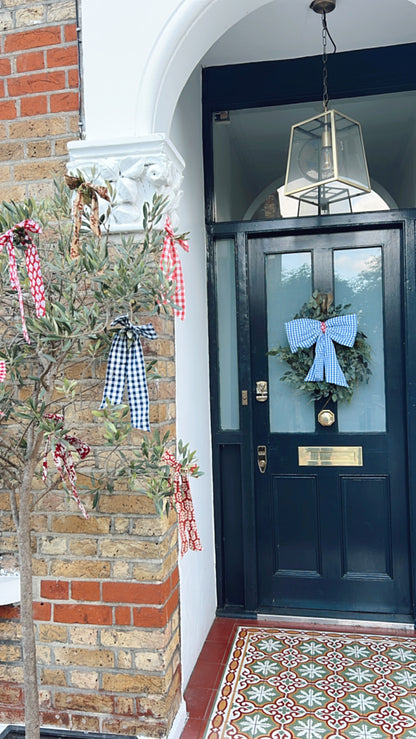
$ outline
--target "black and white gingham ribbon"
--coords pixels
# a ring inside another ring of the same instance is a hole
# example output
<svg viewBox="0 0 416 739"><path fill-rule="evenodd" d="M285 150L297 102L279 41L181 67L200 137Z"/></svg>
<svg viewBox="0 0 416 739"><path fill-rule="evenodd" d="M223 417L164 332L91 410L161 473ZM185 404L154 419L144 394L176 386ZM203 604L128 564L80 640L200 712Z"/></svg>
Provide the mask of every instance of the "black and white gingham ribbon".
<svg viewBox="0 0 416 739"><path fill-rule="evenodd" d="M105 408L106 400L115 405L122 404L125 384L127 379L128 398L129 402L132 426L142 430L149 431L149 400L143 352L140 340L140 336L156 340L157 335L152 325L134 326L126 315L117 317L110 325L115 326L120 324L120 328L114 336L109 356L103 397L100 408Z"/></svg>

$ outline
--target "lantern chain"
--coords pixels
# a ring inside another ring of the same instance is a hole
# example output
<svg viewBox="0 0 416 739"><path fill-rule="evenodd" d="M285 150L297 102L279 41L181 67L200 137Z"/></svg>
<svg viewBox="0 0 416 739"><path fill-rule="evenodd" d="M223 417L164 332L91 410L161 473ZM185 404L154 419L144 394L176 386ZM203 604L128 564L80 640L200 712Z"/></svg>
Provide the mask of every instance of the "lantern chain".
<svg viewBox="0 0 416 739"><path fill-rule="evenodd" d="M327 37L329 37L333 46L333 52L336 53L336 46L328 29L326 19L326 14L325 10L322 14L322 55L323 77L323 106L324 112L327 112L329 99L327 82L328 78L327 67Z"/></svg>

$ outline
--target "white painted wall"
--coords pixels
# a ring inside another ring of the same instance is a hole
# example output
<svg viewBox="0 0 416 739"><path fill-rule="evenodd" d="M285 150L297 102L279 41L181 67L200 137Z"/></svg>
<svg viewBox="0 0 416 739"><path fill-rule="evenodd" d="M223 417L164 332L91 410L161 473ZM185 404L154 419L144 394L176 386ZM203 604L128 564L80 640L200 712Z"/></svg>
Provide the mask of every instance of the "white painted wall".
<svg viewBox="0 0 416 739"><path fill-rule="evenodd" d="M190 250L188 254L182 252L181 257L186 289L186 317L184 321L176 320L176 376L177 422L178 436L198 450L198 458L205 475L190 484L195 508L197 524L203 547L203 552L187 552L180 562L182 652L183 684L186 685L215 615L216 596L213 526L213 497L212 490L208 358L208 337L203 175L202 164L202 135L200 73L198 68L190 78L179 100L169 137L185 159L186 165L183 189L183 196L179 210L180 230L190 231Z"/></svg>
<svg viewBox="0 0 416 739"><path fill-rule="evenodd" d="M158 0L152 3L141 0L117 0L116 6L113 0L81 0L81 13L84 103L87 140L102 140L128 138L136 136L138 87L146 66L146 61L151 54L155 42L168 20L172 7L177 4L176 0ZM141 104L145 107L146 101L142 100Z"/></svg>
<svg viewBox="0 0 416 739"><path fill-rule="evenodd" d="M197 0L158 0L152 3L141 0L117 0L115 13L114 0L81 0L84 101L87 137L91 140L138 136L153 132L167 132L170 127L174 110L180 94L188 78L204 54L223 33L251 11L265 4L265 0ZM305 0L291 0L296 4L302 4Z"/></svg>

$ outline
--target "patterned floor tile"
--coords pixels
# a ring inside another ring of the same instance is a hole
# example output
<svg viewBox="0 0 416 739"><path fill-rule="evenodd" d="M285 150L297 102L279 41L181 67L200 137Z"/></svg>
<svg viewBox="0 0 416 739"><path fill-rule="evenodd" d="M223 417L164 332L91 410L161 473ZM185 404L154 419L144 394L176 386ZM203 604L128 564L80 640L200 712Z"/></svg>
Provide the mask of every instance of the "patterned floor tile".
<svg viewBox="0 0 416 739"><path fill-rule="evenodd" d="M204 739L317 739L416 739L416 638L405 637L251 627L243 626L238 629L215 701Z"/></svg>

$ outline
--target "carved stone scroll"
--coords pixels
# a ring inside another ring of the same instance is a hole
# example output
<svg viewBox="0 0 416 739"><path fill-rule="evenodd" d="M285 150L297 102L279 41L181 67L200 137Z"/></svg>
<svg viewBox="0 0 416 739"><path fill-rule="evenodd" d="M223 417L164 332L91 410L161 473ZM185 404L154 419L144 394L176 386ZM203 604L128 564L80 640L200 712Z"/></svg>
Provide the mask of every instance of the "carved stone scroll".
<svg viewBox="0 0 416 739"><path fill-rule="evenodd" d="M111 232L124 232L140 230L142 226L143 204L151 201L155 193L169 198L167 208L173 227L177 227L177 209L182 194L181 185L183 179L184 161L169 139L164 134L153 134L145 137L113 143L77 141L68 143L69 156L68 173L75 176L80 171L85 180L98 185L103 185L109 182L115 190L115 202L111 209L108 224ZM102 212L106 212L107 204L101 203Z"/></svg>

